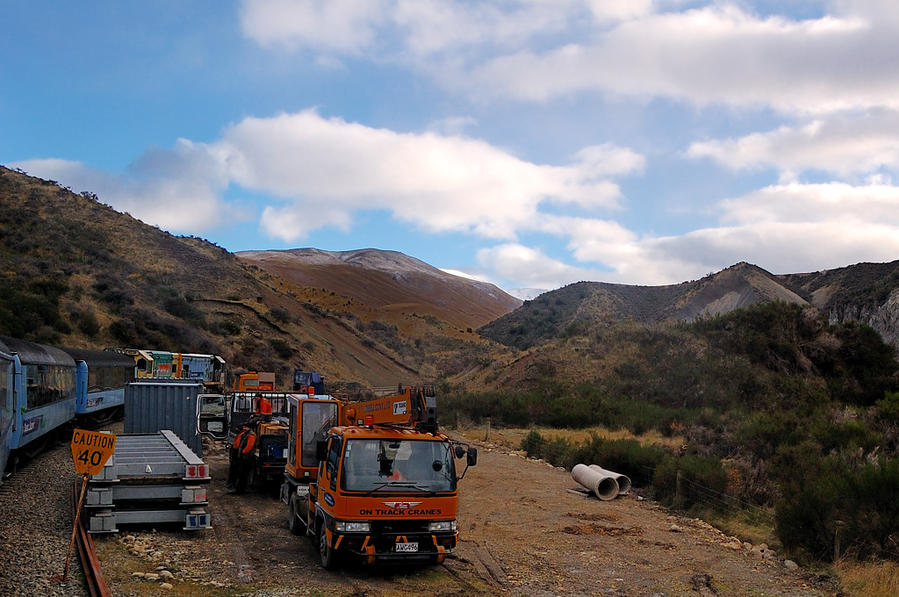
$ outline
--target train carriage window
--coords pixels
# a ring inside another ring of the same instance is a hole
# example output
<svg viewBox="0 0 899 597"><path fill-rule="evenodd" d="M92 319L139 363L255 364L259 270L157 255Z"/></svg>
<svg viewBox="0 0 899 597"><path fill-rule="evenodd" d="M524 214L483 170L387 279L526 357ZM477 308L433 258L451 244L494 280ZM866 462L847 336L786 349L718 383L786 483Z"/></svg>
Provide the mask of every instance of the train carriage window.
<svg viewBox="0 0 899 597"><path fill-rule="evenodd" d="M122 388L133 378L133 373L131 367L111 366L94 366L89 368L88 379L88 391L91 392Z"/></svg>
<svg viewBox="0 0 899 597"><path fill-rule="evenodd" d="M26 377L27 409L31 409L72 397L75 390L75 368L55 365L27 365L25 369Z"/></svg>
<svg viewBox="0 0 899 597"><path fill-rule="evenodd" d="M150 362L143 358L137 358L135 361L136 365L137 375L140 377L147 377L151 376L152 370L151 372L152 366Z"/></svg>

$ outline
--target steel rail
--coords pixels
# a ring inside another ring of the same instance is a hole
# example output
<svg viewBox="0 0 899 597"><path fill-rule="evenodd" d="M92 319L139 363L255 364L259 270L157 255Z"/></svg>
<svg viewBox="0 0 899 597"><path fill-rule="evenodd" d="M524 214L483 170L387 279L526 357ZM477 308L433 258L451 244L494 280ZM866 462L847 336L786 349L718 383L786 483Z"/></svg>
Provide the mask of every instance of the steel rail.
<svg viewBox="0 0 899 597"><path fill-rule="evenodd" d="M111 593L102 572L100 564L95 552L93 541L84 524L84 518L82 518L77 530L76 542L89 594L93 597L111 597ZM73 484L72 504L73 520L78 506L81 481L80 477Z"/></svg>

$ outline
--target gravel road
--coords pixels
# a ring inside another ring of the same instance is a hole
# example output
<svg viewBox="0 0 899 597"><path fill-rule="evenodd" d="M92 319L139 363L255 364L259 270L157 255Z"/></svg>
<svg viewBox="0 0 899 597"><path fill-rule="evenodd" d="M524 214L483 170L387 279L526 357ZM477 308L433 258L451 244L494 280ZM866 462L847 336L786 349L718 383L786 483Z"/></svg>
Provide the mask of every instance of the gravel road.
<svg viewBox="0 0 899 597"><path fill-rule="evenodd" d="M69 445L60 445L41 455L27 465L25 469L5 480L0 489L0 559L0 595L35 596L41 595L64 596L84 594L82 572L76 551L74 549L66 584L52 580L54 576L62 576L72 530L71 497L73 481L80 477L75 472Z"/></svg>
<svg viewBox="0 0 899 597"><path fill-rule="evenodd" d="M258 492L235 497L224 492L228 456L219 445L204 453L214 478L210 491L211 532L189 533L174 529L141 528L94 538L106 577L115 595L494 595L589 595L638 596L757 595L802 596L833 595L838 590L799 570L790 571L776 555L748 549L705 523L672 515L656 503L627 496L606 503L571 491L578 487L568 472L494 446L482 445L478 466L471 469L460 484L460 545L444 566L367 568L351 563L332 573L321 569L310 541L289 534L284 505L273 496ZM0 595L82 595L79 566L74 559L72 579L64 586L49 580L62 571L70 530L69 492L74 473L67 445L41 456L26 474L12 477L0 491L0 506L4 513L0 536L4 564L0 571Z"/></svg>

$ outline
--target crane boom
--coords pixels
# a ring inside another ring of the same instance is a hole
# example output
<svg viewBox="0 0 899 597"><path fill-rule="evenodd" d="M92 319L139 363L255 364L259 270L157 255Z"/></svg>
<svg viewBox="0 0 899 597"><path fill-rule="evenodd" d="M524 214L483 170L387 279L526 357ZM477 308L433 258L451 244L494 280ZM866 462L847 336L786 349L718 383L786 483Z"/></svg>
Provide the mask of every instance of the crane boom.
<svg viewBox="0 0 899 597"><path fill-rule="evenodd" d="M346 405L344 411L343 424L359 426L380 425L389 425L409 427L428 433L433 433L437 431L436 400L432 389L428 387L419 387L407 386L401 393L365 401L353 402Z"/></svg>

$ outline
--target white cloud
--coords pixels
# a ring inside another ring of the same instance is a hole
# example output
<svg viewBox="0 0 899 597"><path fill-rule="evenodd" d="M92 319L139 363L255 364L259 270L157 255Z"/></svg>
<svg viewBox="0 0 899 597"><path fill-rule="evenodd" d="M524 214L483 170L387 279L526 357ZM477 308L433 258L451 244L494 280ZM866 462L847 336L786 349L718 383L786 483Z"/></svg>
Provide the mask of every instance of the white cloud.
<svg viewBox="0 0 899 597"><path fill-rule="evenodd" d="M625 148L605 145L583 149L570 165L541 165L522 160L481 140L432 132L402 133L324 117L312 110L266 118L248 118L227 128L220 139L206 144L180 140L174 150L150 150L119 177L85 169L84 165L55 161L24 164L36 174L49 175L99 193L103 200L150 223L174 230L198 230L203 223L217 224L223 216L221 193L231 184L278 198L262 211L260 226L267 236L289 242L303 238L310 230L329 226L350 230L354 213L360 210L387 210L397 218L432 232L463 232L490 239L514 240L520 230L533 228L544 217L539 208L547 202L576 205L590 210L615 208L620 195L619 187L605 178L611 174L626 173L642 166L643 157Z"/></svg>
<svg viewBox="0 0 899 597"><path fill-rule="evenodd" d="M597 177L627 174L642 170L645 165L645 157L625 148L621 148L609 143L582 148L575 155L579 165L586 175Z"/></svg>
<svg viewBox="0 0 899 597"><path fill-rule="evenodd" d="M176 233L207 233L230 219L242 217L237 207L225 204L221 197L222 181L201 166L209 160L186 159L180 162L178 156L198 155L183 143L166 157L157 152L150 152L124 175L116 176L90 168L79 162L56 159L42 159L14 162L9 166L21 169L34 176L55 180L77 192L89 191L98 195L99 200L122 212L126 212L143 221Z"/></svg>
<svg viewBox="0 0 899 597"><path fill-rule="evenodd" d="M876 172L880 167L899 171L899 111L877 110L863 114L842 114L814 120L800 126L783 126L773 131L752 134L734 139L693 142L686 154L694 158L708 157L732 169L770 167L785 172L800 172L810 170L820 170L847 176Z"/></svg>
<svg viewBox="0 0 899 597"><path fill-rule="evenodd" d="M620 21L627 20L646 15L652 12L653 6L653 0L629 0L625 1L615 0L586 0L586 4L596 20L600 23L611 21Z"/></svg>
<svg viewBox="0 0 899 597"><path fill-rule="evenodd" d="M518 244L507 244L478 252L479 263L495 277L534 287L555 288L567 283L585 279L616 283L660 285L692 280L742 261L749 261L775 273L790 273L840 267L861 261L886 262L899 258L899 187L883 185L853 186L841 183L777 185L718 203L719 225L695 230L676 236L639 236L615 222L584 218L545 218L538 231L568 239L568 249L583 266L577 267L549 258L540 251Z"/></svg>
<svg viewBox="0 0 899 597"><path fill-rule="evenodd" d="M729 224L749 224L765 222L798 223L817 223L828 222L841 223L846 229L873 224L890 226L899 229L899 187L880 185L855 186L837 182L824 184L793 184L770 186L740 198L724 200L720 204L723 213L722 222Z"/></svg>
<svg viewBox="0 0 899 597"><path fill-rule="evenodd" d="M325 50L353 54L359 53L375 40L377 26L381 23L387 4L386 0L330 0L323 2L316 0L245 0L241 12L241 24L245 34L263 46L281 47L290 50L310 46Z"/></svg>
<svg viewBox="0 0 899 597"><path fill-rule="evenodd" d="M515 281L520 284L535 288L548 289L557 288L568 283L584 280L596 279L598 271L574 267L549 257L541 251L515 243L509 243L479 250L477 254L478 264L496 273L497 277Z"/></svg>
<svg viewBox="0 0 899 597"><path fill-rule="evenodd" d="M376 60L391 58L401 61L416 61L449 53L462 53L482 47L517 47L533 37L563 31L571 18L584 14L586 9L582 0L512 0L501 4L439 0L331 0L327 2L312 0L244 0L241 13L241 27L246 36L264 46L272 46L292 51L303 48L316 52L334 51L350 54L362 53ZM603 10L598 6L595 14L608 18L621 10Z"/></svg>
<svg viewBox="0 0 899 597"><path fill-rule="evenodd" d="M615 271L603 280L653 284L671 283L698 278L707 273L745 260L777 273L789 273L840 267L860 261L891 261L899 258L899 187L881 185L853 186L842 183L808 185L796 184L771 186L738 198L721 201L718 206L721 215L719 225L696 230L677 236L639 238L614 224L591 221L570 222L564 227L571 232L570 246L578 259L605 263Z"/></svg>
<svg viewBox="0 0 899 597"><path fill-rule="evenodd" d="M627 95L672 97L700 104L720 103L741 106L772 106L785 111L814 112L857 106L898 105L899 77L890 65L899 55L896 44L870 44L879 34L874 25L859 18L838 18L830 16L815 20L792 21L782 17L760 18L725 4L677 13L656 14L624 23L591 44L573 43L542 53L527 50L488 61L472 73L477 84L492 82L496 91L523 99L541 101L582 91L602 91Z"/></svg>
<svg viewBox="0 0 899 597"><path fill-rule="evenodd" d="M294 114L284 114L271 118L248 118L226 130L222 139L211 145L211 151L226 161L231 180L245 187L271 193L286 200L280 207L267 209L263 223L266 233L286 241L298 240L309 227L333 224L348 227L353 212L364 209L388 209L398 218L437 232L460 231L497 239L514 239L516 231L538 217L539 205L545 201L571 203L592 208L614 207L620 194L618 187L602 177L610 171L626 171L642 160L630 150L604 146L602 152L607 160L582 161L570 166L539 165L527 162L479 140L458 136L444 136L433 133L401 133L323 117L311 110Z"/></svg>
<svg viewBox="0 0 899 597"><path fill-rule="evenodd" d="M587 91L645 97L666 96L694 103L775 108L786 112L819 113L849 108L886 107L899 108L899 71L892 66L899 60L899 17L892 1L833 1L829 15L801 20L785 16L758 16L728 2L711 2L698 8L691 2L668 1L658 8L651 0L617 2L598 0L515 0L494 4L428 0L335 1L322 3L300 2L245 0L242 24L246 35L261 44L360 54L375 60L410 65L450 87L478 97L513 97L528 101L544 101Z"/></svg>
<svg viewBox="0 0 899 597"><path fill-rule="evenodd" d="M770 222L760 224L702 229L681 236L655 239L647 243L645 258L661 264L677 255L679 262L687 266L680 269L681 275L667 280L674 283L677 278L692 279L740 261L748 261L775 273L793 273L835 268L863 261L880 262L893 261L899 254L899 230L896 226L867 222L861 225L848 226L838 221L806 222Z"/></svg>
<svg viewBox="0 0 899 597"><path fill-rule="evenodd" d="M477 125L477 120L472 117L467 117L460 116L444 118L434 121L428 124L427 129L432 132L446 136L462 136L466 130Z"/></svg>

